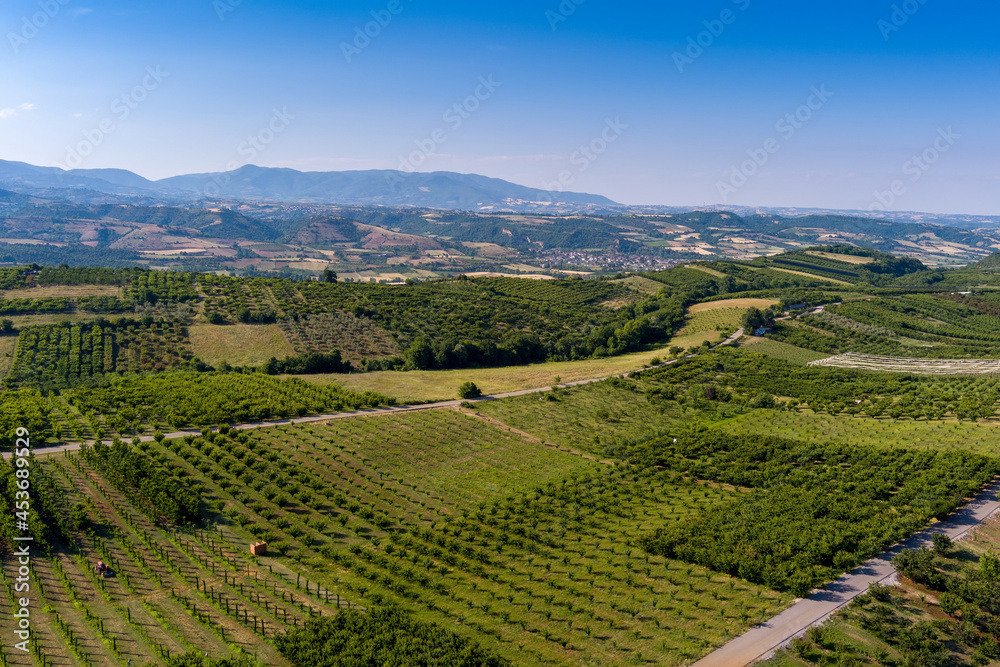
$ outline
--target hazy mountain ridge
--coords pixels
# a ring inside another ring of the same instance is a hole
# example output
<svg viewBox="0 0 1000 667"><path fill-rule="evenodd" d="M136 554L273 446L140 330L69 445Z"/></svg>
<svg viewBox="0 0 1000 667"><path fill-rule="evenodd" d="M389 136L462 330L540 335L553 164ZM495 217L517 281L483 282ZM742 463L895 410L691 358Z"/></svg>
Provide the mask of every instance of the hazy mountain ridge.
<svg viewBox="0 0 1000 667"><path fill-rule="evenodd" d="M61 196L75 199L73 191L92 191L107 194L158 198L163 203L189 203L208 198L224 198L257 201L294 201L354 205L406 206L441 209L486 210L563 210L568 207L578 210L620 208L619 204L603 196L568 192L553 193L479 175L448 172L410 173L392 170L325 172L304 172L282 168L266 168L248 165L230 172L179 175L154 182L124 169L80 169L68 171L53 167L39 167L25 163L0 160L0 187L13 188L36 194L49 194L53 190Z"/></svg>

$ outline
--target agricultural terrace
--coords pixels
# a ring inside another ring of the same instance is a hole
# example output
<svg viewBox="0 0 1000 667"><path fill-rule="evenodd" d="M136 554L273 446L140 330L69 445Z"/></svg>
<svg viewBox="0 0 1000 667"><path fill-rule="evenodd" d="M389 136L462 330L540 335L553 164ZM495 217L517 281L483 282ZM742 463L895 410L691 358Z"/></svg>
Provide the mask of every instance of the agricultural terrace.
<svg viewBox="0 0 1000 667"><path fill-rule="evenodd" d="M928 375L990 375L1000 373L1000 360L947 359L912 359L852 353L841 355L811 362L809 366L817 366L856 369L871 371Z"/></svg>

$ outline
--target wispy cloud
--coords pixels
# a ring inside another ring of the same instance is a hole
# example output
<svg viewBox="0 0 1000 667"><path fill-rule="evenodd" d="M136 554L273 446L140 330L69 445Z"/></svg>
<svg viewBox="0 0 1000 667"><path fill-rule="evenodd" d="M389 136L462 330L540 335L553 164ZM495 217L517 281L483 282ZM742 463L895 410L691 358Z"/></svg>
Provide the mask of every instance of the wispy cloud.
<svg viewBox="0 0 1000 667"><path fill-rule="evenodd" d="M15 116L20 112L29 111L36 109L35 105L31 103L23 103L15 107L5 108L0 108L0 119L8 119Z"/></svg>
<svg viewBox="0 0 1000 667"><path fill-rule="evenodd" d="M85 7L75 8L75 9L71 10L71 14L74 18L93 13L93 8Z"/></svg>

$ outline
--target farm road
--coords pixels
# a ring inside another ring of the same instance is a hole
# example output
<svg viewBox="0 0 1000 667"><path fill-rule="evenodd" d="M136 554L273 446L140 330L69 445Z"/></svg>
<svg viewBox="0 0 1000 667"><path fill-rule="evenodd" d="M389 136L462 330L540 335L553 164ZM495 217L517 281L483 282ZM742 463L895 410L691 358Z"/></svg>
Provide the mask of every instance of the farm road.
<svg viewBox="0 0 1000 667"><path fill-rule="evenodd" d="M233 430L248 430L294 424L304 424L360 417L367 417L423 410L459 407L463 401L459 400L452 400L425 404L387 407L370 410L338 413L290 419L272 420L234 426ZM541 393L553 390L551 386L514 391L472 399L472 403ZM83 443L72 443L60 446L33 449L34 454L39 455L54 454L65 451L78 451ZM561 388L575 387L599 382L609 378L602 377L557 385ZM181 438L186 435L201 435L199 430L187 430L164 434L167 439ZM731 345L740 339L744 333L743 329L739 329L731 336L719 344L719 346ZM153 436L142 436L140 440L146 442L153 441ZM661 367L675 363L677 360L671 360L657 366ZM11 459L11 453L3 453L3 459ZM622 375L608 377L627 377L629 373Z"/></svg>
<svg viewBox="0 0 1000 667"><path fill-rule="evenodd" d="M835 612L868 590L869 584L888 580L897 574L890 560L902 550L931 546L933 533L943 533L956 540L967 536L976 527L1000 509L997 495L1000 490L1000 481L994 481L971 502L950 515L944 520L896 545L881 555L872 559L793 605L785 611L733 640L693 665L693 667L743 667L766 658L814 625L820 624Z"/></svg>

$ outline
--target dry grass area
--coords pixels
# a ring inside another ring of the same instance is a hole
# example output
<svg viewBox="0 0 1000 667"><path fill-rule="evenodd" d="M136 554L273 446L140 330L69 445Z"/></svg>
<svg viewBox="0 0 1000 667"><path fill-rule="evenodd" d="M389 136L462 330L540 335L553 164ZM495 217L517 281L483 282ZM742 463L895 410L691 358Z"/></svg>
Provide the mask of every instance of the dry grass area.
<svg viewBox="0 0 1000 667"><path fill-rule="evenodd" d="M73 322L73 323L90 321L94 320L97 316L92 314L82 313L50 313L52 314L20 315L7 316L5 319L13 320L15 328L20 329L30 326L53 324L57 324L65 322Z"/></svg>
<svg viewBox="0 0 1000 667"><path fill-rule="evenodd" d="M24 298L32 298L30 299L65 297L71 298L89 296L118 296L120 291L119 286L101 285L82 285L72 286L50 285L2 291L0 296L7 299Z"/></svg>
<svg viewBox="0 0 1000 667"><path fill-rule="evenodd" d="M282 358L295 355L294 349L284 336L277 325L233 325L229 326L199 325L189 327L189 336L194 355L211 365L216 366L225 361L234 366L261 365L271 357Z"/></svg>
<svg viewBox="0 0 1000 667"><path fill-rule="evenodd" d="M716 277L725 278L726 274L710 268L700 265L690 265L685 268L688 268L698 270Z"/></svg>
<svg viewBox="0 0 1000 667"><path fill-rule="evenodd" d="M557 377L563 383L609 376L637 370L648 365L655 358L665 359L670 356L662 349L609 358L567 362L556 362L516 367L435 371L383 372L343 375L323 375L303 376L304 380L322 385L337 384L355 391L376 391L392 396L405 403L427 402L456 399L459 386L466 381L472 381L487 395L549 386L555 383Z"/></svg>
<svg viewBox="0 0 1000 667"><path fill-rule="evenodd" d="M807 251L806 254L856 265L864 265L874 263L875 259L870 257L858 256L841 254L829 253L817 251Z"/></svg>
<svg viewBox="0 0 1000 667"><path fill-rule="evenodd" d="M0 336L0 377L4 377L8 372L12 363L17 341L17 335Z"/></svg>
<svg viewBox="0 0 1000 667"><path fill-rule="evenodd" d="M769 266L768 269L774 271L812 278L834 284L845 285L851 285L851 283L835 279L803 272L780 268L777 268Z"/></svg>
<svg viewBox="0 0 1000 667"><path fill-rule="evenodd" d="M764 309L778 304L777 300L770 299L750 298L737 298L696 304L689 308L689 314L694 314L709 311L733 308L739 308L744 310L754 307Z"/></svg>

